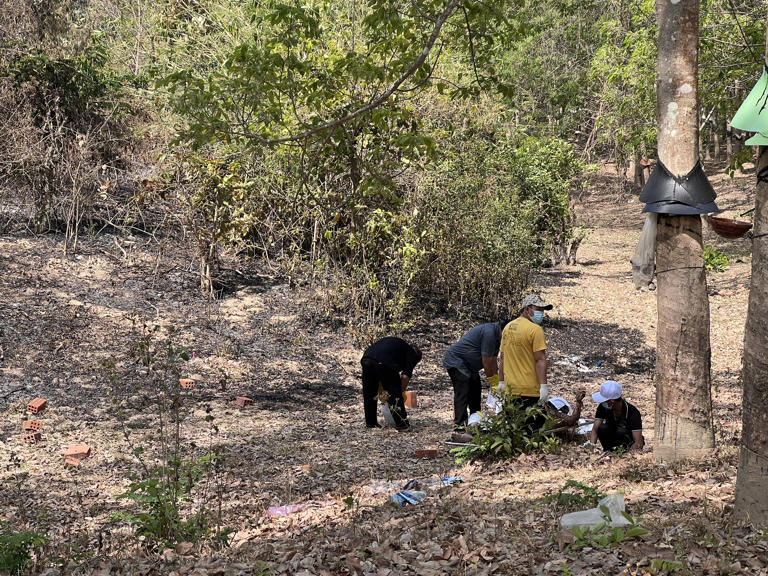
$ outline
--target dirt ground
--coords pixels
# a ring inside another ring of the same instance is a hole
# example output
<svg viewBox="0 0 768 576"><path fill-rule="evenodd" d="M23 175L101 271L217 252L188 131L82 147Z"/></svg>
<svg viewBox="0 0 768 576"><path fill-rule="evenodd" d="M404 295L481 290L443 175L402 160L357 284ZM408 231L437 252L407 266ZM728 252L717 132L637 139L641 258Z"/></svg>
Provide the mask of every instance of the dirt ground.
<svg viewBox="0 0 768 576"><path fill-rule="evenodd" d="M713 396L717 449L705 459L664 466L653 461L656 293L634 290L629 262L643 222L636 193L618 192L614 174L594 175L578 204L578 223L588 231L575 265L543 271L536 280L543 296L555 306L543 324L549 345L550 393L571 398L579 387L593 393L607 377L623 383L626 398L641 410L647 447L643 454L615 457L568 444L557 454L527 455L511 461L457 465L445 443L452 426L452 389L440 362L445 351L469 326L444 317L404 334L425 352L412 382L420 404L410 412L413 433L363 428L359 359L362 351L347 331L333 327L309 291L297 292L264 270L236 269L237 285L221 299L210 303L198 296L194 262L143 237L102 235L83 241L77 254L64 256L63 238L15 232L0 237L0 517L17 527L43 530L50 537L37 571L47 574L436 574L768 574L768 536L735 523L731 516L741 423L740 367L751 261L749 239L721 240L704 224L705 240L730 256L726 272L709 274ZM182 376L196 378L196 387L182 390L178 401L184 454L198 457L216 448L225 461L191 497L190 508L205 501L232 531L227 549L193 544L156 554L146 553L128 524L112 515L137 510L133 501L115 498L128 489L130 473L142 471L133 450L141 446L147 464L159 455L161 418L169 407L159 405L158 382L174 383L174 372L148 371L137 351L143 330L158 327L154 337L187 348L191 359L177 365ZM570 478L606 492L623 491L628 513L650 532L610 547L571 548L556 519L566 510L551 498ZM733 181L718 167L706 167L726 215L734 216L754 206L754 172L738 173ZM43 396L49 405L39 416L42 441L33 445L22 441L27 402ZM395 508L389 497L412 478L426 483L427 498L418 505ZM93 452L79 467L65 466L60 452L71 444L88 444ZM270 506L304 505L286 516L269 516ZM241 410L233 403L237 396L251 397L255 403ZM437 458L415 459L420 449L438 449ZM444 476L461 476L464 482L441 485ZM587 396L586 416L596 408Z"/></svg>

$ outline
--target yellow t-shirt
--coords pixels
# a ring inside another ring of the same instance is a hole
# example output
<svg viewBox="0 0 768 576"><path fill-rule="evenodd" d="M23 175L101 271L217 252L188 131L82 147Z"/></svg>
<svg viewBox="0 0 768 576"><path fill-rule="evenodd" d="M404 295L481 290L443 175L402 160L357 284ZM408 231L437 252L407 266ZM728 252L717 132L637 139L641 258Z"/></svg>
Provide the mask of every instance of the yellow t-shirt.
<svg viewBox="0 0 768 576"><path fill-rule="evenodd" d="M546 345L543 328L522 316L507 324L503 331L502 336L500 350L503 355L503 362L505 390L508 394L524 396L539 396L539 384L535 367L534 352L546 350Z"/></svg>

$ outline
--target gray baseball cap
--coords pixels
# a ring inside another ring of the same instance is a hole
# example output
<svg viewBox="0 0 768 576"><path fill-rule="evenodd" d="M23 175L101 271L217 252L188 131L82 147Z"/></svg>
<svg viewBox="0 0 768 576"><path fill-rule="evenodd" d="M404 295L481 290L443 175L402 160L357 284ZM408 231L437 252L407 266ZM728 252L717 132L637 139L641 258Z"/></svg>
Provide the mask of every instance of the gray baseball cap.
<svg viewBox="0 0 768 576"><path fill-rule="evenodd" d="M554 306L545 302L544 302L538 294L529 294L522 300L521 308L525 308L529 306L534 306L542 308L545 310L551 310Z"/></svg>

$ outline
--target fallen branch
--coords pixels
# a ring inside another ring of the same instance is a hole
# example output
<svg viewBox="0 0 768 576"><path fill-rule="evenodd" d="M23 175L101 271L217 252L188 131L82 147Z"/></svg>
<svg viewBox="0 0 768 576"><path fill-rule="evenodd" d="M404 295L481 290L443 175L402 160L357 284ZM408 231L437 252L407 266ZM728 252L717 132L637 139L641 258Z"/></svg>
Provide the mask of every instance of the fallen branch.
<svg viewBox="0 0 768 576"><path fill-rule="evenodd" d="M15 389L2 396L0 396L0 398L5 399L14 393L25 389L27 388L23 386Z"/></svg>

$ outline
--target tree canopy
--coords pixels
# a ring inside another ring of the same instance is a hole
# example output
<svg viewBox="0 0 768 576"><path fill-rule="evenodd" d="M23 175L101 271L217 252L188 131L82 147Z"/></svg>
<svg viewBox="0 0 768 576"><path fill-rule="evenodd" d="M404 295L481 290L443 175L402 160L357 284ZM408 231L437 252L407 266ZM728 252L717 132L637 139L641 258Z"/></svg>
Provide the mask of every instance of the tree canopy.
<svg viewBox="0 0 768 576"><path fill-rule="evenodd" d="M7 39L1 47L4 154L0 178L13 187L18 203L30 202L38 230L64 225L74 242L83 222L102 221L137 227L153 227L164 210L180 215L198 251L203 290L215 293L222 255L232 251L253 253L293 277L309 278L344 288L341 302L357 302L353 316L397 322L419 297L428 296L449 307L475 302L478 313L491 316L512 305L535 267L567 260L583 234L573 228L572 206L590 161L612 161L622 169L628 161L655 155L655 11L650 0L611 2L559 0L551 3L453 0L383 1L308 0L249 2L234 0L131 0L127 2L49 0L44 9L16 1L0 17ZM728 138L725 121L761 69L753 57L763 40L762 16L751 3L719 0L702 3L700 97L705 145ZM506 280L491 289L488 277L497 273ZM450 264L458 274L440 273Z"/></svg>

